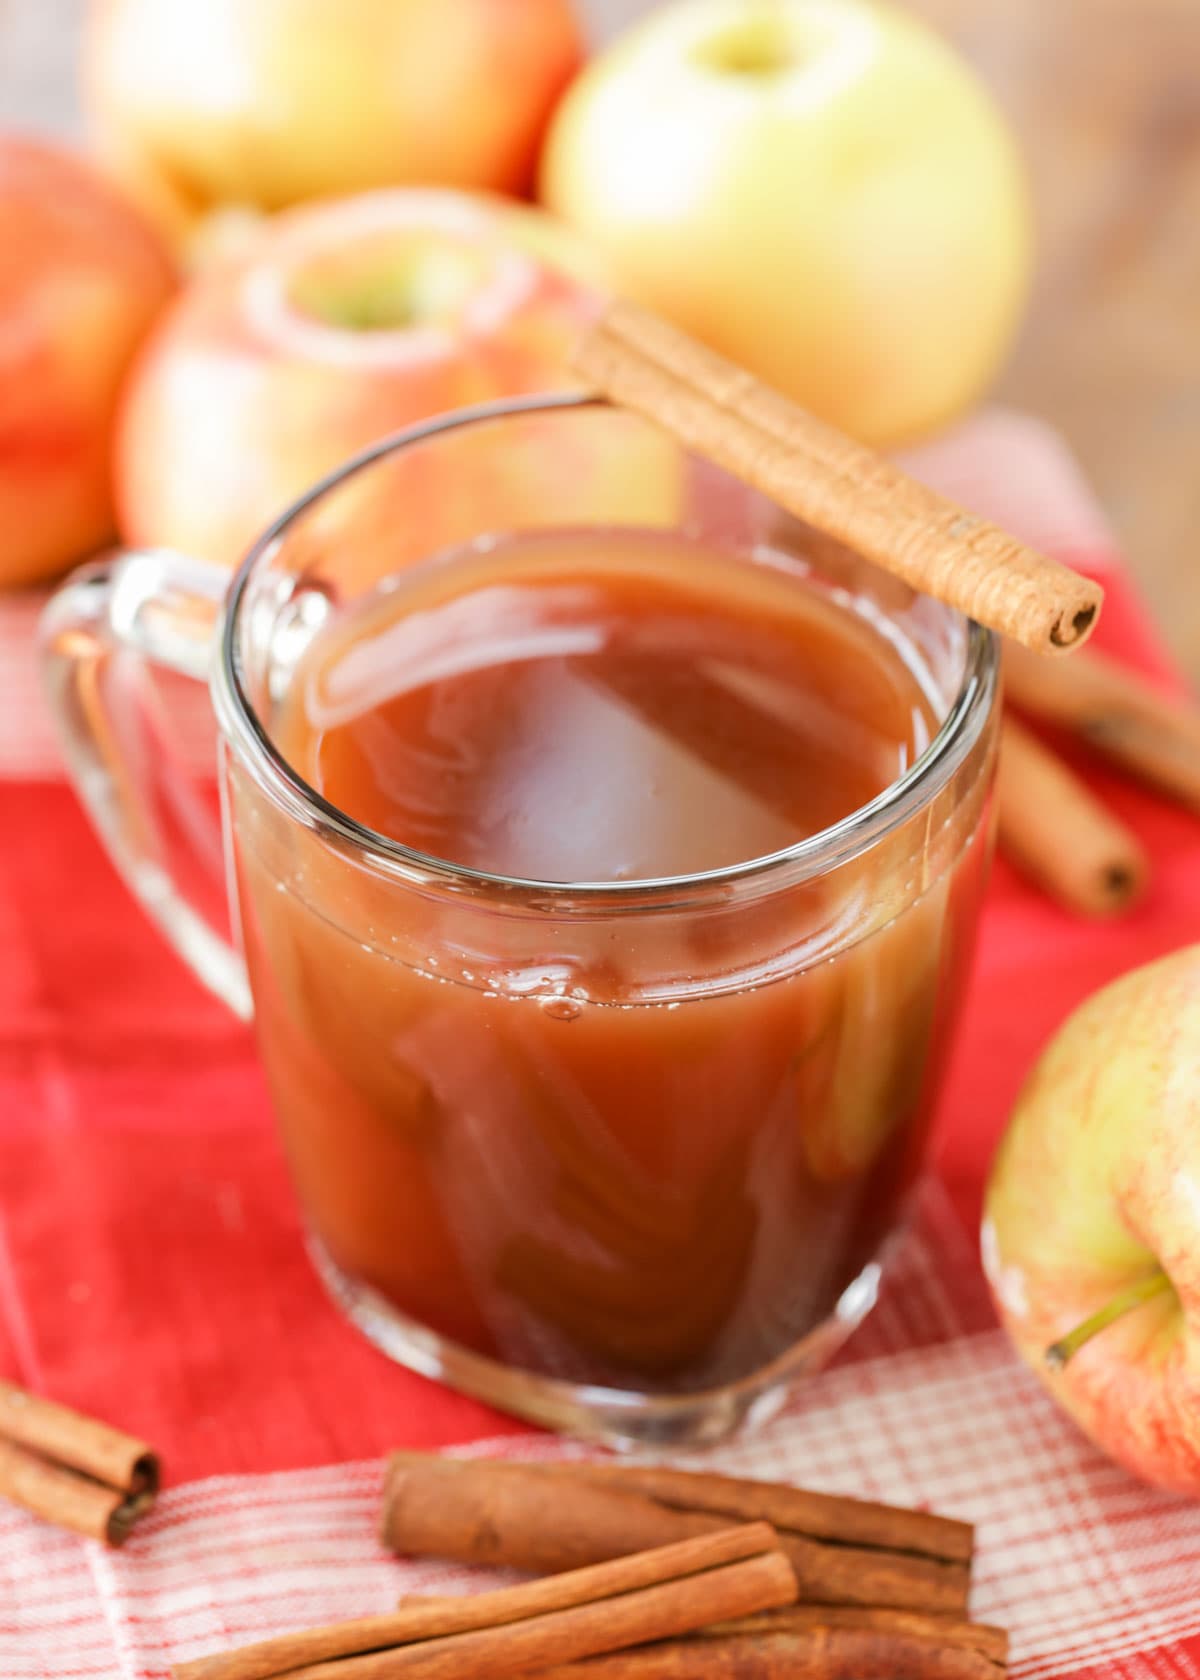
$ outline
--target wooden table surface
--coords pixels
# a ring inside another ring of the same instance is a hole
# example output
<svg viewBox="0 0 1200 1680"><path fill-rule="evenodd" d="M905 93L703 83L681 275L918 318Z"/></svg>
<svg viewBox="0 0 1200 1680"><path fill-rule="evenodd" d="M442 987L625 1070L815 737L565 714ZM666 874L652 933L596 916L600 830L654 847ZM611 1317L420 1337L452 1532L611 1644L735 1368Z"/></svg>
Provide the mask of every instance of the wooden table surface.
<svg viewBox="0 0 1200 1680"><path fill-rule="evenodd" d="M1172 647L1200 684L1200 195L1200 0L908 0L959 44L977 64L1013 121L1029 162L1040 237L1040 270L1029 320L997 394L1056 423L1069 439L1106 506ZM0 0L0 123L78 133L71 64L83 0ZM646 0L585 0L584 9L600 33L649 8Z"/></svg>

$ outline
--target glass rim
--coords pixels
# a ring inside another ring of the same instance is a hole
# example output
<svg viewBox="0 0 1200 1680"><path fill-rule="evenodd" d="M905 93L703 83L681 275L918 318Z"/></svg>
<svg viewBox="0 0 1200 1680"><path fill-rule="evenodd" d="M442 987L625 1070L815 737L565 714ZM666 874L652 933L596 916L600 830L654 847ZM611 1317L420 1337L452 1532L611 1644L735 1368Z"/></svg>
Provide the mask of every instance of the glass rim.
<svg viewBox="0 0 1200 1680"><path fill-rule="evenodd" d="M358 822L312 787L277 749L248 692L237 649L240 612L253 574L307 511L354 476L387 457L446 433L537 413L612 407L605 397L576 391L509 398L454 410L390 434L347 459L304 492L257 538L238 567L226 597L213 674L214 704L222 730L267 792L295 818L348 846L374 866L407 881L452 890L491 891L534 900L542 911L582 899L613 910L622 902L639 905L714 895L756 883L794 885L821 875L870 849L937 796L974 746L994 705L999 669L998 639L992 632L947 606L942 609L967 624L967 648L961 685L932 740L905 772L866 804L830 826L774 852L706 871L632 880L549 881L494 873L422 852Z"/></svg>

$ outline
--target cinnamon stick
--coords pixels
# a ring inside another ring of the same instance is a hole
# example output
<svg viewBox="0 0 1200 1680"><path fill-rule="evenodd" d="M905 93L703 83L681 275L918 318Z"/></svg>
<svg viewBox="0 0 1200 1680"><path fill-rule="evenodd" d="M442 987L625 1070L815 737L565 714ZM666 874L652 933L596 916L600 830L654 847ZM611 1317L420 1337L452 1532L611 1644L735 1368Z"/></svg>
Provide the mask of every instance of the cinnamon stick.
<svg viewBox="0 0 1200 1680"><path fill-rule="evenodd" d="M637 1491L673 1508L699 1510L742 1521L766 1520L780 1532L789 1531L820 1540L915 1553L942 1560L970 1563L975 1533L971 1524L931 1513L857 1499L818 1493L781 1484L653 1465L580 1464L570 1467L570 1473L598 1483ZM552 1474L559 1467L545 1466Z"/></svg>
<svg viewBox="0 0 1200 1680"><path fill-rule="evenodd" d="M160 1478L157 1457L146 1444L93 1418L0 1380L0 1495L60 1526L117 1547L124 1541L135 1521L153 1504Z"/></svg>
<svg viewBox="0 0 1200 1680"><path fill-rule="evenodd" d="M679 1637L723 1617L735 1617L795 1600L796 1581L768 1525L754 1524L526 1585L460 1599L447 1599L349 1623L315 1629L175 1667L175 1680L271 1680L284 1673L292 1680L501 1680L505 1676L532 1673L644 1642Z"/></svg>
<svg viewBox="0 0 1200 1680"><path fill-rule="evenodd" d="M1014 718L1006 716L1002 733L996 786L998 843L1015 865L1065 907L1089 918L1111 917L1134 905L1146 887L1149 869L1145 853L1133 833L1095 797L1075 773Z"/></svg>
<svg viewBox="0 0 1200 1680"><path fill-rule="evenodd" d="M750 1634L806 1634L819 1629L849 1629L899 1635L909 1640L941 1647L951 1647L974 1651L996 1666L1004 1667L1008 1656L1008 1635L1005 1629L955 1616L922 1614L886 1608L796 1605L779 1608L702 1629L697 1637L708 1638Z"/></svg>
<svg viewBox="0 0 1200 1680"><path fill-rule="evenodd" d="M1044 662L1015 647L1005 653L1005 693L1025 714L1066 729L1135 777L1195 810L1200 811L1200 708L1165 696L1141 675L1103 654L1090 652L1071 662Z"/></svg>
<svg viewBox="0 0 1200 1680"><path fill-rule="evenodd" d="M641 413L688 447L764 493L795 516L906 582L1039 653L1063 652L1081 644L1095 627L1104 593L1099 586L937 494L664 321L628 303L614 303L576 350L575 370L608 398Z"/></svg>
<svg viewBox="0 0 1200 1680"><path fill-rule="evenodd" d="M800 1635L827 1628L862 1630L900 1635L909 1640L939 1647L952 1647L976 1652L1001 1669L1007 1662L1009 1638L1006 1629L948 1614L933 1614L860 1606L818 1606L795 1604L717 1623L698 1631L692 1638L709 1641L739 1636ZM398 1600L398 1607L454 1602L436 1595L408 1594Z"/></svg>
<svg viewBox="0 0 1200 1680"><path fill-rule="evenodd" d="M0 1436L115 1487L133 1491L157 1488L158 1466L154 1453L145 1443L95 1419L5 1381L0 1381Z"/></svg>
<svg viewBox="0 0 1200 1680"><path fill-rule="evenodd" d="M485 1460L456 1460L414 1453L397 1453L390 1459L384 1494L383 1540L396 1551L452 1558L465 1563L510 1567L536 1574L549 1574L721 1529L729 1519L710 1510L676 1508L634 1489L592 1478L583 1467L527 1465ZM849 1603L929 1611L960 1611L966 1606L970 1568L958 1557L944 1559L896 1550L824 1542L782 1529L777 1541L796 1574L800 1599L810 1602Z"/></svg>
<svg viewBox="0 0 1200 1680"><path fill-rule="evenodd" d="M952 1646L933 1646L892 1633L831 1627L800 1633L743 1634L717 1638L687 1639L657 1643L621 1653L547 1670L542 1680L1002 1680L1007 1670L976 1651Z"/></svg>

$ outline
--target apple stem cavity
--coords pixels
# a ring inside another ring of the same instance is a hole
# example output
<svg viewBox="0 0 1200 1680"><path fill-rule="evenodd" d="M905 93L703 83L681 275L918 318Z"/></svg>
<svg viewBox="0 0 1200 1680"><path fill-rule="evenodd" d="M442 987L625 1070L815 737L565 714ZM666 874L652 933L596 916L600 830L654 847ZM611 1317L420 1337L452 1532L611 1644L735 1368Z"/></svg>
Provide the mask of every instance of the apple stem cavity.
<svg viewBox="0 0 1200 1680"><path fill-rule="evenodd" d="M469 299L482 289L488 276L487 259L467 250L445 249L416 240L403 240L394 249L346 248L317 257L300 273L292 291L292 303L307 316L329 326L354 333L403 330L455 319ZM358 256L360 270L347 257Z"/></svg>
<svg viewBox="0 0 1200 1680"><path fill-rule="evenodd" d="M1044 1355L1047 1366L1053 1371L1061 1371L1078 1351L1097 1334L1135 1308L1170 1290L1172 1286L1166 1272L1159 1267L1110 1299L1105 1305L1047 1348Z"/></svg>
<svg viewBox="0 0 1200 1680"><path fill-rule="evenodd" d="M740 76L761 77L775 75L795 68L806 55L800 42L795 39L794 28L773 13L769 15L752 15L700 44L695 53L696 62L714 71Z"/></svg>

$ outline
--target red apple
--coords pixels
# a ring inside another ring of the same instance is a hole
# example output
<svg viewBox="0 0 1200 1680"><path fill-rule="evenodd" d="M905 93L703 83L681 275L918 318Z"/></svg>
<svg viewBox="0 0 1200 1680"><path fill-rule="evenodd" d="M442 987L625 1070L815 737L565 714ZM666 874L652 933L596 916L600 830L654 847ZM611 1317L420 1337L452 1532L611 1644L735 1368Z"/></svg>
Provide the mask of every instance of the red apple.
<svg viewBox="0 0 1200 1680"><path fill-rule="evenodd" d="M569 0L91 0L83 77L100 149L131 188L174 222L229 200L275 210L307 199L396 184L429 183L512 191L527 186L549 111L581 59L581 37Z"/></svg>
<svg viewBox="0 0 1200 1680"><path fill-rule="evenodd" d="M0 138L0 585L24 584L53 574L108 540L115 528L110 482L110 445L119 387L134 350L173 287L172 267L159 240L138 215L83 163L50 146L12 135Z"/></svg>
<svg viewBox="0 0 1200 1680"><path fill-rule="evenodd" d="M387 433L443 411L503 396L566 387L569 348L597 307L598 293L582 279L590 267L570 236L541 212L496 199L430 190L393 189L300 209L264 222L246 247L203 272L164 317L130 381L120 423L117 474L122 532L131 543L167 545L232 565L255 537L296 495L344 459Z"/></svg>
<svg viewBox="0 0 1200 1680"><path fill-rule="evenodd" d="M1200 946L1193 946L1124 976L1086 1001L1053 1039L1025 1085L993 1169L987 1195L983 1240L985 1264L1000 1313L1023 1355L1082 1427L1112 1456L1148 1480L1200 1496L1200 1027Z"/></svg>

